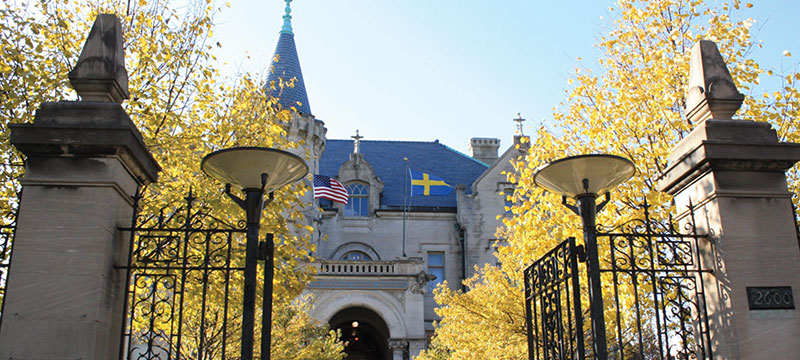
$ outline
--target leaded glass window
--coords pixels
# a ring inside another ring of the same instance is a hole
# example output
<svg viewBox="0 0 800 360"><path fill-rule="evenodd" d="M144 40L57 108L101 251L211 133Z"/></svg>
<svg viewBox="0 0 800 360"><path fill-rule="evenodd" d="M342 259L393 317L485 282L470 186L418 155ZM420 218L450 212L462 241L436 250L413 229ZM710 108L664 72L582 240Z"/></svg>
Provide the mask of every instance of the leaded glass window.
<svg viewBox="0 0 800 360"><path fill-rule="evenodd" d="M344 216L358 216L365 217L369 215L369 185L362 183L351 183L346 186L350 197L347 205L344 206Z"/></svg>
<svg viewBox="0 0 800 360"><path fill-rule="evenodd" d="M372 259L366 253L359 251L351 251L346 253L342 256L342 260L357 261L368 261Z"/></svg>

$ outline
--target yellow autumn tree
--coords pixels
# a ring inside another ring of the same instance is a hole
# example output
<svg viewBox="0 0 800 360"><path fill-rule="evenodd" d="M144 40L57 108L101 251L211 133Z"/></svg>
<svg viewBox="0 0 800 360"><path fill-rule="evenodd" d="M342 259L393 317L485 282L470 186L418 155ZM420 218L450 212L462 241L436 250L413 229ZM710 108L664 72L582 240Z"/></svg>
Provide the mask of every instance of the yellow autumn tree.
<svg viewBox="0 0 800 360"><path fill-rule="evenodd" d="M555 129L539 128L525 157L514 163L515 172L508 175L509 181L517 183L511 217L506 218L497 236L507 240L508 245L497 249L501 266L484 266L474 278L465 281L471 290L462 294L439 286L436 297L441 306L436 312L441 316L431 347L416 359L527 359L527 349L524 320L523 269L569 236L581 239L580 219L562 206L559 196L545 192L533 183L533 174L538 167L550 161L568 156L589 153L607 153L621 155L636 162L637 174L614 191L612 202L599 214L598 223L613 226L629 220L642 218L642 205L646 199L654 219L665 221L672 210L669 196L657 191L655 183L665 171L669 149L696 126L686 119L683 107L689 68L689 50L700 39L716 41L739 90L746 95L746 101L738 114L739 118L768 122L776 129L782 141L800 142L800 124L796 119L800 100L795 83L800 77L795 68L765 69L749 57L757 48L752 39L750 30L754 20L745 18L751 5L735 0L712 7L699 0L620 0L609 12L614 14L612 30L600 38L597 47L603 52L597 65L576 69L564 102L559 105L553 115ZM760 78L780 77L783 87L758 93ZM791 190L797 205L800 182L796 165L789 173Z"/></svg>
<svg viewBox="0 0 800 360"><path fill-rule="evenodd" d="M263 146L289 149L299 146L288 140L284 126L291 116L290 109L279 109L274 98L266 97L264 74L244 74L236 79L224 79L214 65L214 50L221 45L212 40L213 18L223 8L209 1L138 0L125 2L106 0L12 0L0 4L0 150L4 170L0 175L1 211L15 208L15 194L19 187L16 180L24 171L24 158L9 144L7 124L32 122L35 111L41 103L48 101L76 100L75 94L68 86L67 73L73 68L95 16L101 13L111 13L119 16L123 27L125 60L129 78L130 97L123 106L137 126L150 150L163 169L158 182L141 189L140 214L157 214L162 210L177 213L183 198L191 188L198 207L209 209L214 217L233 225L244 217L244 212L223 195L222 186L202 174L198 166L203 156L213 151L232 146ZM306 271L297 271L313 250L309 229L303 218L304 200L308 189L302 181L275 192L275 200L266 207L262 222L262 235L268 230L276 235L274 295L273 359L341 359L343 347L336 334L306 315L307 300L298 298L312 276ZM210 308L221 306L222 298L211 298ZM241 301L233 301L232 309L240 309ZM209 334L194 334L198 339Z"/></svg>

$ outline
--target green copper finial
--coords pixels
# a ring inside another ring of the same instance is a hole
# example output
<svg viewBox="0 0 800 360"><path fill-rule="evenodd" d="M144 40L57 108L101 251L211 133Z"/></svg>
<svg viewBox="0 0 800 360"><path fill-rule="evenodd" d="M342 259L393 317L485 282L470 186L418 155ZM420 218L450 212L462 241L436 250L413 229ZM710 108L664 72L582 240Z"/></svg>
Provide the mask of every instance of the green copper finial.
<svg viewBox="0 0 800 360"><path fill-rule="evenodd" d="M293 34L291 23L292 16L290 15L291 11L290 4L292 0L283 0L286 2L285 13L283 17L284 22L280 32L294 35Z"/></svg>

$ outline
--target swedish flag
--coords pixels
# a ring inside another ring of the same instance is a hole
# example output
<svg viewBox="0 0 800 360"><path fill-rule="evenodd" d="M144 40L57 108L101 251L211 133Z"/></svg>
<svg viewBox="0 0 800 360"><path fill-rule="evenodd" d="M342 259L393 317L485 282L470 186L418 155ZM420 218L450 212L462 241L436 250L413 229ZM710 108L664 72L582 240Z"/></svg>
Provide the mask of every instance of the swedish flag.
<svg viewBox="0 0 800 360"><path fill-rule="evenodd" d="M420 195L424 196L439 195L447 195L452 191L453 187L445 182L444 180L439 177L426 173L415 171L409 169L411 180L411 196Z"/></svg>

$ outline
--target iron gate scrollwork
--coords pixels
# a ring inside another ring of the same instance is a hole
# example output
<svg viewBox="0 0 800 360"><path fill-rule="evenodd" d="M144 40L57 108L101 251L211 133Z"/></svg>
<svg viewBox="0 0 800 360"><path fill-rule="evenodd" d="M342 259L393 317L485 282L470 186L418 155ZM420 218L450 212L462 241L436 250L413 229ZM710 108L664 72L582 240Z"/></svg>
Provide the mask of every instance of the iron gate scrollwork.
<svg viewBox="0 0 800 360"><path fill-rule="evenodd" d="M576 247L574 238L570 238L557 246L525 270L525 299L528 346L530 359L585 359L583 325L578 267L578 262L583 252L581 247Z"/></svg>
<svg viewBox="0 0 800 360"><path fill-rule="evenodd" d="M195 206L195 199L190 192L181 206L163 209L159 214L143 215L135 214L131 228L121 230L131 232L129 258L126 266L121 267L127 274L125 313L121 340L120 359L142 360L161 359L230 359L239 357L241 336L241 318L242 280L244 269L245 223L230 224L208 214L208 209Z"/></svg>
<svg viewBox="0 0 800 360"><path fill-rule="evenodd" d="M685 230L678 232L671 219L663 223L651 220L647 203L643 207L643 219L633 220L613 229L598 227L597 236L606 328L606 339L593 339L588 325L589 315L586 304L590 304L585 278L578 275L579 251L572 238L560 244L525 270L526 317L528 330L529 359L575 359L594 358L592 341L607 341L609 359L712 359L708 313L705 301L705 289L712 271L707 269L700 252L705 236L697 233L693 216L694 210L690 204Z"/></svg>
<svg viewBox="0 0 800 360"><path fill-rule="evenodd" d="M11 259L13 247L15 230L16 230L16 208L15 210L5 215L0 217L0 328L2 325L2 321L4 312L5 298L7 285L8 275Z"/></svg>
<svg viewBox="0 0 800 360"><path fill-rule="evenodd" d="M611 357L621 359L636 358L659 359L713 359L705 297L705 285L711 272L704 264L701 255L701 240L706 236L698 235L693 215L695 209L690 205L685 229L681 233L671 219L663 224L650 219L649 208L646 202L643 207L644 220L631 220L618 228L598 231L598 244L600 248L600 270L606 283L610 280L611 293L603 296L613 299L610 310L613 320L609 325L609 352Z"/></svg>

